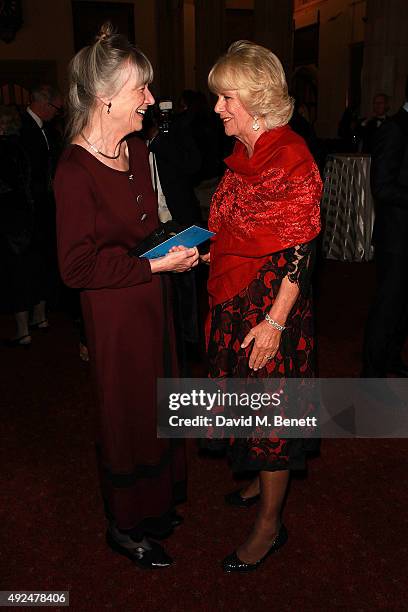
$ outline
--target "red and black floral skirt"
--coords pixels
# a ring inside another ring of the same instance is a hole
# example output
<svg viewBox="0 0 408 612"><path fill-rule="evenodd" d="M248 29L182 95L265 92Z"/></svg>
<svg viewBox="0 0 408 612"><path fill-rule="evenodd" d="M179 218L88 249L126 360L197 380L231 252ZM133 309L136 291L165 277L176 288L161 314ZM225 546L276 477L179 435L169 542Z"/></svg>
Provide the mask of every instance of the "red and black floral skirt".
<svg viewBox="0 0 408 612"><path fill-rule="evenodd" d="M277 296L282 280L290 269L293 253L292 248L272 255L270 259L259 271L255 279L235 297L212 308L208 346L209 378L306 378L314 376L314 347L310 284L299 283L301 290L298 298L286 322L287 328L282 332L280 346L275 357L262 368L256 371L251 370L248 365L251 346L245 349L241 348L242 341L251 329L265 318ZM306 464L306 452L317 450L316 440L290 439L285 440L273 435L268 438L231 439L229 450L231 464L233 471L263 470L272 471L289 469L294 470L304 469Z"/></svg>

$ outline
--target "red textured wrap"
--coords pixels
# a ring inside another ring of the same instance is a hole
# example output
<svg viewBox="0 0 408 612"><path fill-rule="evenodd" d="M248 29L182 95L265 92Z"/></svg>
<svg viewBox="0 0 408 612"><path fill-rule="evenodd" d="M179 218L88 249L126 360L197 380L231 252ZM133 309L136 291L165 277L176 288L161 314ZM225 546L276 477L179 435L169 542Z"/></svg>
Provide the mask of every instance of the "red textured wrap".
<svg viewBox="0 0 408 612"><path fill-rule="evenodd" d="M248 158L245 146L237 141L232 155L225 160L228 168L212 200L208 228L218 234L212 239L210 272L208 284L211 307L231 298L247 286L267 260L270 254L312 240L320 232L320 211L319 207L322 185L317 167L303 139L292 131L288 125L263 133L256 142L252 158Z"/></svg>

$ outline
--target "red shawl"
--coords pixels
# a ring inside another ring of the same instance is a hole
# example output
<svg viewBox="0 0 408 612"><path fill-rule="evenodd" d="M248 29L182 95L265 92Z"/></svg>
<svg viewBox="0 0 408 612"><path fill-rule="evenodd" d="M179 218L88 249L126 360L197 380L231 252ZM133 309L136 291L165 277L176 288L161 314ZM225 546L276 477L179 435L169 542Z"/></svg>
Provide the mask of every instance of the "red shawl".
<svg viewBox="0 0 408 612"><path fill-rule="evenodd" d="M321 195L322 185L317 167L303 139L293 132L289 126L283 126L264 133L257 140L252 158L248 158L245 146L237 141L232 155L225 160L228 168L212 200L208 228L218 234L212 240L210 273L208 287L212 306L231 298L247 286L267 260L270 254L312 240L320 231L319 203Z"/></svg>

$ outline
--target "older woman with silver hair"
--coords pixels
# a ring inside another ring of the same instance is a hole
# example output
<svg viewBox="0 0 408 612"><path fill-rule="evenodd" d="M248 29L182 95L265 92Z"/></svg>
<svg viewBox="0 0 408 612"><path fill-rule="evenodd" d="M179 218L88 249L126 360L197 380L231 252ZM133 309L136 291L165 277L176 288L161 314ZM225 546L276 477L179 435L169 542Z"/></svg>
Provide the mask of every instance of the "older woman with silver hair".
<svg viewBox="0 0 408 612"><path fill-rule="evenodd" d="M164 273L188 271L198 263L198 250L180 247L161 258L130 257L128 253L158 228L158 208L150 177L147 148L141 139L127 137L130 133L141 130L144 112L155 101L148 88L153 76L152 66L145 55L105 23L95 43L81 50L73 59L70 66L69 115L69 142L58 167L55 183L59 261L62 277L68 286L82 289L81 300L91 362L95 376L98 402L98 421L97 452L102 494L109 523L107 542L111 548L144 568L168 567L173 560L153 538L166 537L182 518L174 512L174 504L182 498L185 482L184 448L168 440L156 438L156 382L158 377L172 376L175 372L175 353L169 294L169 277Z"/></svg>
<svg viewBox="0 0 408 612"><path fill-rule="evenodd" d="M233 152L226 160L227 170L212 201L208 228L216 233L209 253L202 258L211 264L208 285L211 305L208 330L209 377L265 378L313 377L313 334L310 279L315 249L315 239L320 230L319 208L321 182L316 165L305 143L288 125L293 109L293 100L289 97L284 71L278 59L270 50L247 41L238 41L216 62L209 75L209 87L218 97L215 109L223 123L226 135L237 138ZM226 572L254 570L273 552L279 549L287 540L287 531L281 520L281 511L291 470L304 468L306 448L305 440L282 440L275 432L267 438L233 439L230 446L230 457L234 471L252 471L254 477L247 486L226 496L227 504L246 508L259 501L260 508L254 527L248 538L222 562Z"/></svg>

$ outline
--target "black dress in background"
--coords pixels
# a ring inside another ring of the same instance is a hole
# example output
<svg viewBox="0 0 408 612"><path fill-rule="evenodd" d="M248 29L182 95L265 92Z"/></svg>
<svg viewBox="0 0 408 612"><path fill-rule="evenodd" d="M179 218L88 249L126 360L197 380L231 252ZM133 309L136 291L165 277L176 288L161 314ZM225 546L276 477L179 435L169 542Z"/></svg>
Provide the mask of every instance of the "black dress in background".
<svg viewBox="0 0 408 612"><path fill-rule="evenodd" d="M35 248L33 242L35 219L33 201L30 188L30 163L17 135L0 136L0 246L2 266L1 274L2 292L2 308L18 312L30 310L32 306L40 302L44 296L44 259Z"/></svg>
<svg viewBox="0 0 408 612"><path fill-rule="evenodd" d="M55 201L53 191L53 178L58 159L61 151L61 145L57 131L48 123L44 123L42 130L28 112L24 111L21 116L22 125L20 133L21 143L28 158L30 167L30 189L33 200L35 213L35 229L33 239L35 243L35 249L42 257L44 265L44 277L43 282L46 294L41 298L52 306L56 306L61 285L57 261L56 234L56 218Z"/></svg>

